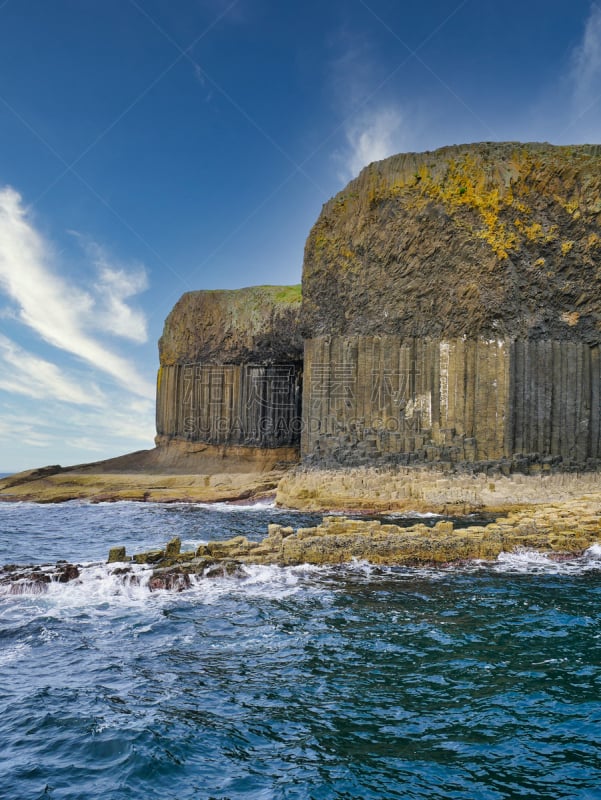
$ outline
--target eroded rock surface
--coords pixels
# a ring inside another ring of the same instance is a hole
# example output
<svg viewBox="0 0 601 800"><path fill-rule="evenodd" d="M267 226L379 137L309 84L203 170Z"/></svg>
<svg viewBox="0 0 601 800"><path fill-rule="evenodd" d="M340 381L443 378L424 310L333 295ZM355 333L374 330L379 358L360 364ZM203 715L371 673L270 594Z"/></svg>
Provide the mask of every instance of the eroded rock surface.
<svg viewBox="0 0 601 800"><path fill-rule="evenodd" d="M275 524L269 525L268 534L261 542L253 542L242 536L201 545L195 552L179 553L179 540L174 540L163 550L137 554L131 558L136 563L154 564L158 588L181 575L197 574L211 576L237 573L244 564L291 566L307 563L316 565L345 563L358 560L384 565L444 564L469 559L494 559L502 552L511 552L519 548L559 554L578 554L601 540L601 493L561 503L541 505L533 509L520 510L498 518L486 526L474 526L456 529L451 521L440 521L432 527L421 524L406 527L374 521L354 520L339 516L327 516L318 527L294 529Z"/></svg>
<svg viewBox="0 0 601 800"><path fill-rule="evenodd" d="M546 339L599 342L601 334L601 145L556 147L546 144L484 143L447 147L433 152L400 154L366 167L360 175L325 205L307 240L303 272L303 330L307 339L327 335L392 335L400 337Z"/></svg>
<svg viewBox="0 0 601 800"><path fill-rule="evenodd" d="M547 144L487 143L444 148L431 153L403 154L372 164L325 206L308 238L304 259L302 324L305 337L302 456L305 463L322 466L394 463L453 464L560 457L562 466L597 469L601 460L601 146L555 147Z"/></svg>

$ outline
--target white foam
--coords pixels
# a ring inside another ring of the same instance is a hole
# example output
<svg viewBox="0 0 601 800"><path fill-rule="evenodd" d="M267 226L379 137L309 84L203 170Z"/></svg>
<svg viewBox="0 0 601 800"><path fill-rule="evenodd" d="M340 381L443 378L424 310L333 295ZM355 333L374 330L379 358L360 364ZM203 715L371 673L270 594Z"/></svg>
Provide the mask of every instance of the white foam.
<svg viewBox="0 0 601 800"><path fill-rule="evenodd" d="M0 651L0 668L13 662L21 660L31 649L31 646L25 643L21 642L8 647Z"/></svg>
<svg viewBox="0 0 601 800"><path fill-rule="evenodd" d="M284 599L298 593L303 587L302 577L307 572L301 567L283 568L283 567L259 565L244 565L239 572L233 575L228 575L208 577L204 575L192 576L192 588L184 593L193 595L204 603L211 604L217 602L225 596L240 595L247 597L261 597L267 599Z"/></svg>
<svg viewBox="0 0 601 800"><path fill-rule="evenodd" d="M78 577L65 583L53 580L46 583L25 579L6 584L0 587L0 594L5 597L36 597L54 606L71 607L96 606L102 604L138 602L142 599L147 599L149 592L148 584L152 571L148 566L115 563L110 565L97 563L79 566L80 572ZM53 572L55 567L43 567L40 571ZM128 572L120 574L120 569L128 567Z"/></svg>
<svg viewBox="0 0 601 800"><path fill-rule="evenodd" d="M556 554L543 553L523 548L518 548L512 552L499 554L493 565L493 569L498 572L533 574L544 573L542 574L573 575L599 569L601 557L601 545L594 545L581 556L565 557L558 558Z"/></svg>
<svg viewBox="0 0 601 800"><path fill-rule="evenodd" d="M110 565L95 563L80 566L80 576L65 583L54 581L42 584L22 583L17 594L13 588L16 584L7 584L1 587L4 602L34 604L40 613L77 614L84 612L109 616L118 610L151 605L157 608L174 601L207 604L217 603L226 598L263 598L267 600L281 600L302 592L321 593L325 590L314 578L326 568L309 565L286 567L258 565L244 565L233 575L215 573L190 576L190 586L180 591L160 589L151 590L149 584L153 571L152 566L115 563Z"/></svg>
<svg viewBox="0 0 601 800"><path fill-rule="evenodd" d="M394 518L410 519L413 518L421 518L425 519L432 518L443 518L444 515L431 512L427 512L408 511L404 512L382 512L382 515L387 517Z"/></svg>
<svg viewBox="0 0 601 800"><path fill-rule="evenodd" d="M185 504L198 508L215 511L226 512L254 512L277 511L281 509L276 508L275 501L259 501L252 504L243 504L231 502L199 503L195 503Z"/></svg>
<svg viewBox="0 0 601 800"><path fill-rule="evenodd" d="M597 560L601 560L601 543L595 543L588 548L585 552L585 556L591 559Z"/></svg>

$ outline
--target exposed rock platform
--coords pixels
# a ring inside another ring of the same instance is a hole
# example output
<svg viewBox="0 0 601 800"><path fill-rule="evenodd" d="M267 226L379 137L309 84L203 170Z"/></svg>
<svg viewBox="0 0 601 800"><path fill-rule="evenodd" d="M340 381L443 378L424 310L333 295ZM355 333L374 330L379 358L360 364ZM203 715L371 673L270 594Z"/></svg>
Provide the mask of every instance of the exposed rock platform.
<svg viewBox="0 0 601 800"><path fill-rule="evenodd" d="M16 474L0 481L0 501L22 501L53 503L79 499L94 502L125 500L164 502L209 502L247 500L273 494L287 469L298 460L298 451L294 448L267 449L232 447L216 447L200 443L170 441L157 448L103 461L69 467L51 466Z"/></svg>
<svg viewBox="0 0 601 800"><path fill-rule="evenodd" d="M334 470L296 468L288 471L279 482L276 497L278 504L284 507L308 511L324 511L339 510L372 512L377 513L414 511L458 515L481 511L492 513L551 503L568 501L586 494L601 493L601 473L597 471L581 472L552 471L550 464L533 463L525 466L526 474L518 472L504 474L495 466L488 471L452 471L422 467L377 468L373 467L341 468Z"/></svg>
<svg viewBox="0 0 601 800"><path fill-rule="evenodd" d="M109 563L131 561L137 564L153 564L153 577L158 588L172 588L176 575L232 573L243 564L277 565L281 566L339 564L359 560L381 565L447 564L470 559L495 559L499 554L522 548L560 555L578 554L601 540L601 493L562 503L543 505L531 510L512 513L497 519L487 526L474 526L456 530L451 521L440 521L432 527L421 524L405 527L373 521L353 520L340 516L326 516L318 527L295 529L275 524L269 525L268 535L260 542L252 542L242 535L226 541L215 541L201 546L195 551L180 553L180 539L172 540L165 549L138 554L128 559L124 547L113 548L109 554Z"/></svg>

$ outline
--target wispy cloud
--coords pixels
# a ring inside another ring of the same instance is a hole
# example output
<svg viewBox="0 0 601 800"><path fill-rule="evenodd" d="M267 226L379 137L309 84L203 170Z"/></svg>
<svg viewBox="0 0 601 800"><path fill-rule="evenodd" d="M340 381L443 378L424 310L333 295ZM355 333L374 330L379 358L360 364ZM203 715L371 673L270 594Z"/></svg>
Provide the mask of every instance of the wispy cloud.
<svg viewBox="0 0 601 800"><path fill-rule="evenodd" d="M328 91L332 102L339 109L344 121L341 126L343 142L332 154L340 181L346 182L356 176L367 165L409 148L418 133L417 113L409 110L406 102L391 93L389 82L392 73L386 71L376 48L364 35L341 29L330 42L334 55L328 66ZM412 121L411 128L406 121L410 116Z"/></svg>
<svg viewBox="0 0 601 800"><path fill-rule="evenodd" d="M96 252L95 265L100 273L93 292L81 287L73 286L58 274L53 248L35 228L24 207L20 194L9 186L0 190L0 289L16 304L18 319L34 331L46 342L81 359L112 378L133 393L149 398L154 394L154 386L140 374L132 362L110 349L91 332L101 330L104 334L121 336L139 342L146 340L145 320L141 312L131 309L125 301L145 286L145 278L139 268L132 273L110 266L100 249Z"/></svg>
<svg viewBox="0 0 601 800"><path fill-rule="evenodd" d="M127 442L129 449L147 448L151 445L154 432L152 423L153 413L152 403L144 401L143 406L133 408L124 394L107 397L106 408L79 405L75 406L46 398L44 406L46 413L42 416L37 412L38 406L26 400L18 405L5 403L0 421L0 438L2 442L2 468L24 469L59 461L64 465L84 462L99 458L113 457L123 452L123 443ZM29 447L35 447L38 455L33 457L27 452Z"/></svg>
<svg viewBox="0 0 601 800"><path fill-rule="evenodd" d="M585 113L592 108L601 104L601 6L593 4L590 15L587 21L582 41L575 50L573 55L572 78L574 89L573 99L574 109L578 112Z"/></svg>
<svg viewBox="0 0 601 800"><path fill-rule="evenodd" d="M46 400L50 398L73 404L82 405L103 406L105 399L98 387L92 384L87 385L69 378L54 364L27 351L0 333L0 389L33 398Z"/></svg>
<svg viewBox="0 0 601 800"><path fill-rule="evenodd" d="M588 16L585 21L581 39L568 55L562 78L554 85L549 87L541 101L534 111L531 128L536 138L543 138L560 143L598 143L601 139L601 6L593 3Z"/></svg>
<svg viewBox="0 0 601 800"><path fill-rule="evenodd" d="M142 265L125 266L114 259L102 246L72 231L71 233L77 238L89 260L96 269L97 279L93 286L94 310L91 321L97 329L104 333L121 337L139 343L145 343L148 337L146 317L140 309L133 308L125 301L148 289L147 275Z"/></svg>
<svg viewBox="0 0 601 800"><path fill-rule="evenodd" d="M365 166L374 161L383 159L406 148L407 140L403 118L399 110L393 107L384 107L369 113L365 113L350 121L345 130L346 146L343 150L338 152L336 156L340 164L339 176L341 180L346 181L356 176Z"/></svg>

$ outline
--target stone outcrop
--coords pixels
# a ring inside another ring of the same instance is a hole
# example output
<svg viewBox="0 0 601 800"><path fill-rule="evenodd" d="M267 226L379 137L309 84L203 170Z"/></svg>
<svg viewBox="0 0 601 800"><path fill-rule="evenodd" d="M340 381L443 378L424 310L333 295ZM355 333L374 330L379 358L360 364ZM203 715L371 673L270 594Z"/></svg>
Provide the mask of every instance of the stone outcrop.
<svg viewBox="0 0 601 800"><path fill-rule="evenodd" d="M159 343L160 365L157 382L157 444L161 446L173 439L217 445L265 448L298 447L300 436L301 381L303 350L299 324L301 301L300 286L286 287L255 287L233 291L202 291L186 293L178 302L167 319L163 335Z"/></svg>
<svg viewBox="0 0 601 800"><path fill-rule="evenodd" d="M297 363L302 360L303 344L299 329L299 319L301 303L301 286L259 286L233 290L212 290L188 292L181 297L167 318L159 345L159 358L161 367L199 363L208 364Z"/></svg>
<svg viewBox="0 0 601 800"><path fill-rule="evenodd" d="M308 464L348 466L383 462L456 464L489 461L560 461L563 465L596 468L600 457L601 227L601 150L600 146L556 147L536 144L481 144L444 148L433 153L403 154L371 165L325 206L307 241L303 273L302 325L305 336L302 457Z"/></svg>
<svg viewBox="0 0 601 800"><path fill-rule="evenodd" d="M520 548L559 555L578 554L601 540L601 494L561 503L540 506L535 509L511 513L484 526L477 525L455 529L453 522L441 520L432 526L418 524L406 527L369 520L354 520L339 516L328 516L318 527L294 529L275 524L269 525L267 536L261 542L252 542L242 535L226 541L214 541L199 546L196 551L181 553L179 539L172 540L165 549L136 554L129 559L121 548L113 548L109 555L109 562L120 560L154 565L155 588L178 587L177 576L234 574L246 563L282 566L340 564L360 560L382 565L446 564L471 559L493 560L501 553L508 553ZM179 581L179 586L184 589L188 581Z"/></svg>

